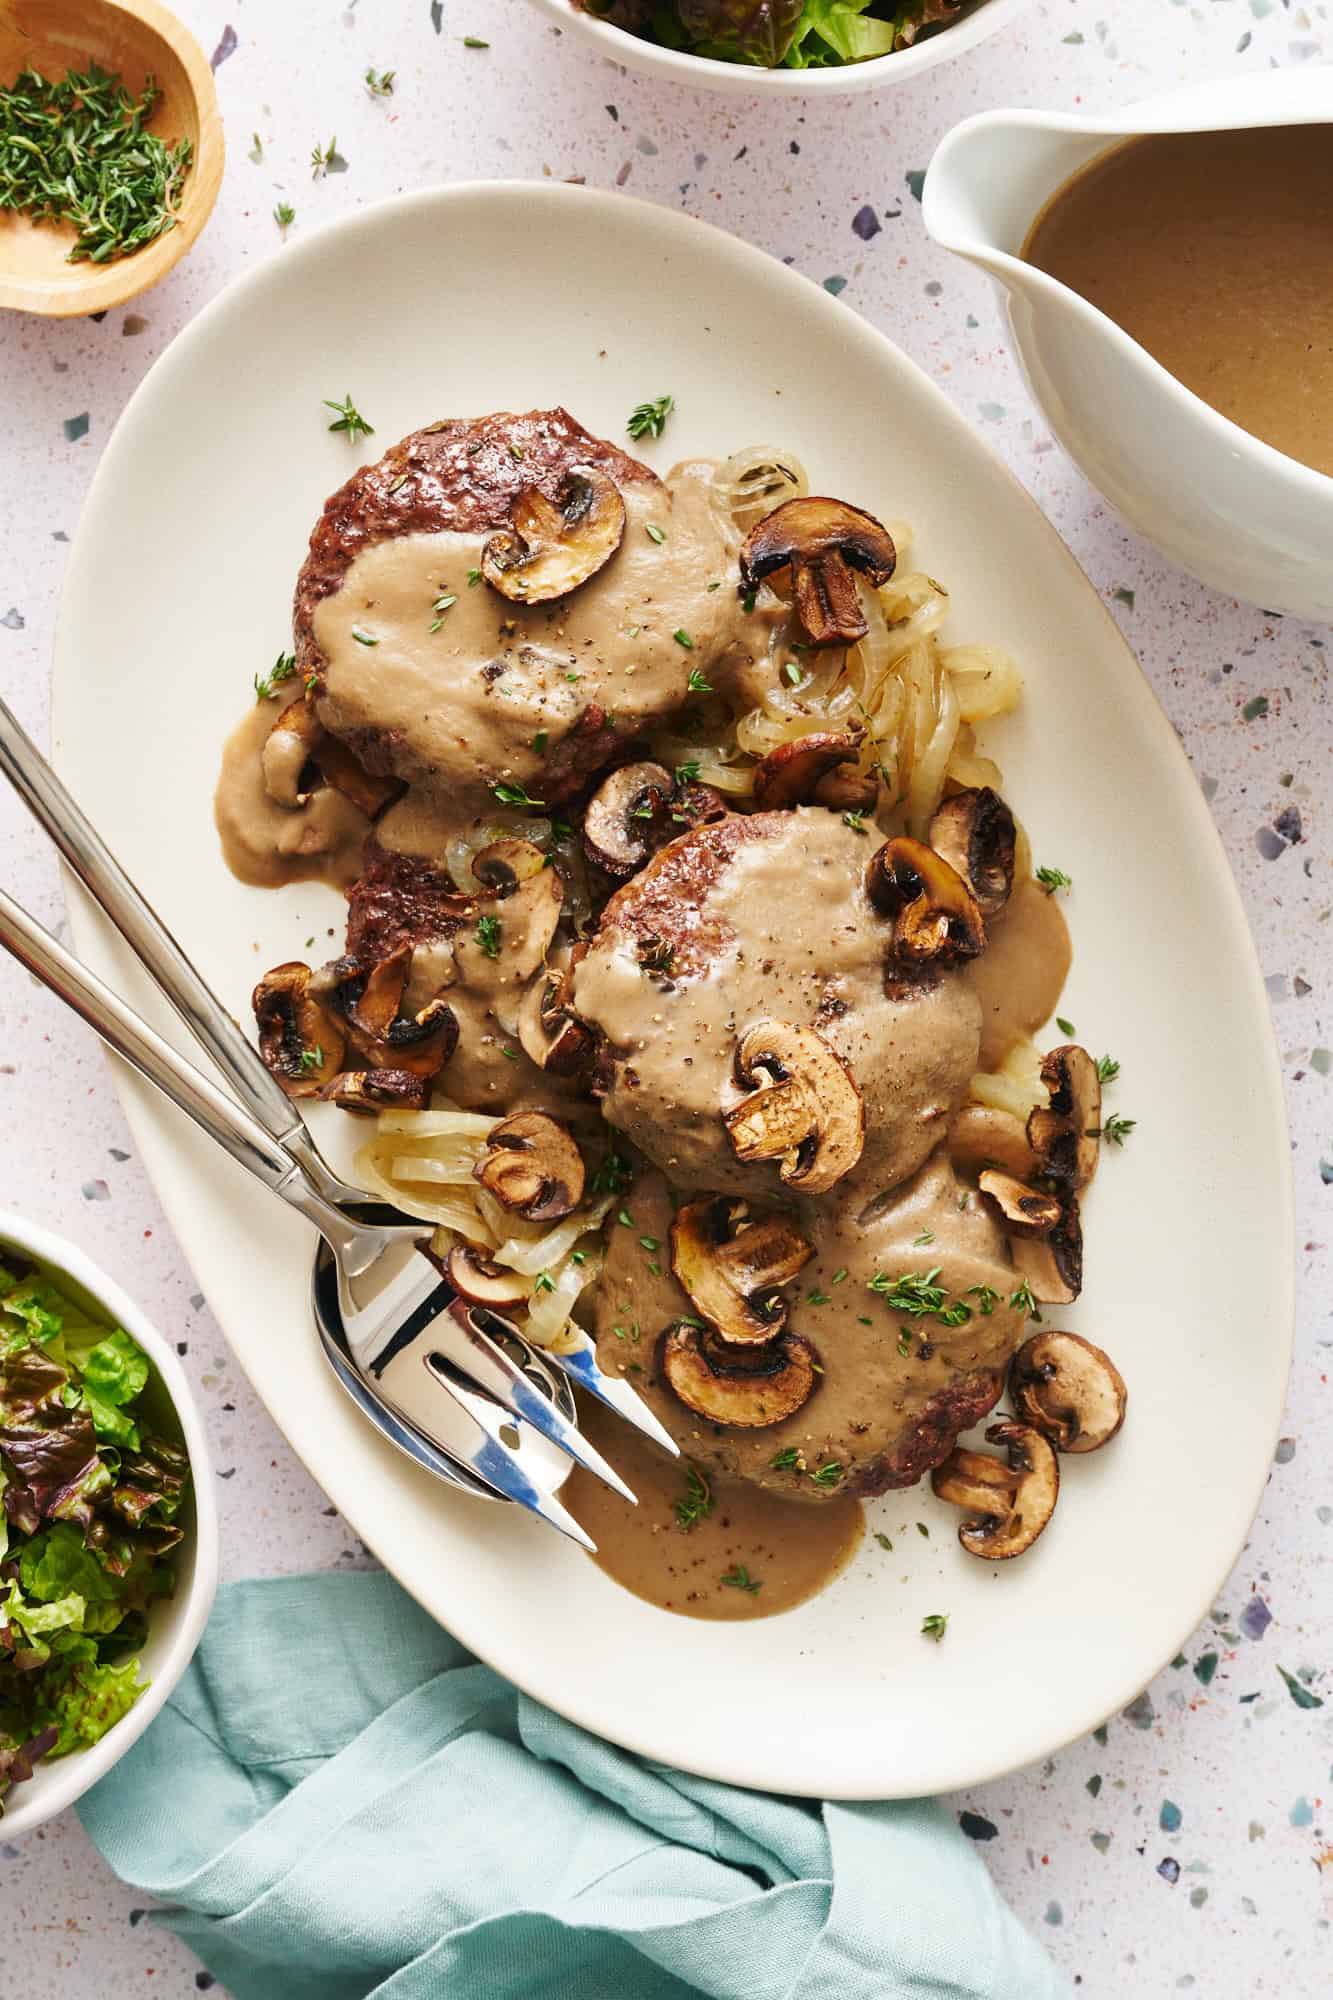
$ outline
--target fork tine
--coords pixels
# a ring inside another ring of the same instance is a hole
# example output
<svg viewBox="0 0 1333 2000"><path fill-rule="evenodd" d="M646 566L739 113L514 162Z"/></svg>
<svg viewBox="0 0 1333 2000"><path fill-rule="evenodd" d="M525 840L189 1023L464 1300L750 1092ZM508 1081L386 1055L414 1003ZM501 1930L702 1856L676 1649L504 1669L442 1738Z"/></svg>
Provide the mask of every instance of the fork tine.
<svg viewBox="0 0 1333 2000"><path fill-rule="evenodd" d="M557 1352L543 1350L544 1358L564 1372L572 1382L596 1398L645 1436L675 1457L680 1457L679 1447L646 1404L628 1382L608 1376L599 1366L594 1343L582 1329L576 1329L581 1335L581 1344L572 1350Z"/></svg>
<svg viewBox="0 0 1333 2000"><path fill-rule="evenodd" d="M371 1393L412 1429L420 1433L501 1496L532 1512L589 1552L595 1552L595 1544L555 1495L539 1482L514 1449L482 1420L463 1386L454 1384L440 1369L430 1366L430 1344L427 1340L397 1351L377 1375Z"/></svg>
<svg viewBox="0 0 1333 2000"><path fill-rule="evenodd" d="M453 1339L454 1352L442 1341L443 1352L515 1416L524 1420L610 1488L635 1505L638 1498L603 1457L529 1379L492 1336L494 1331L522 1339L517 1330L496 1313L455 1298L443 1315L432 1324L429 1337L433 1339L446 1317L463 1337Z"/></svg>
<svg viewBox="0 0 1333 2000"><path fill-rule="evenodd" d="M479 1450L472 1462L478 1474L508 1498L541 1518L590 1554L596 1554L596 1544L555 1495L533 1481L521 1466L513 1452L499 1440L488 1437L486 1445Z"/></svg>

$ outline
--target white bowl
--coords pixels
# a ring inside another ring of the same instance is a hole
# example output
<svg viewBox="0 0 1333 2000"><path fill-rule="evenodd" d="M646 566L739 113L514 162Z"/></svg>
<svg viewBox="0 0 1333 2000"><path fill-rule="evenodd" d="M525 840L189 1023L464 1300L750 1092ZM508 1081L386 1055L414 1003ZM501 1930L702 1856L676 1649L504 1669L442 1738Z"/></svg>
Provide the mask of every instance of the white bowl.
<svg viewBox="0 0 1333 2000"><path fill-rule="evenodd" d="M568 0L533 0L537 6L593 52L619 64L676 82L751 97L769 95L825 96L886 86L906 79L939 62L963 54L1010 22L1029 0L975 0L950 27L898 53L842 66L811 70L767 69L720 61L662 47L600 20Z"/></svg>
<svg viewBox="0 0 1333 2000"><path fill-rule="evenodd" d="M176 1593L153 1610L147 1640L140 1655L142 1677L150 1684L130 1711L95 1745L56 1760L39 1762L33 1776L10 1791L0 1823L0 1839L9 1841L31 1832L71 1805L114 1766L153 1720L182 1676L202 1635L216 1592L219 1560L218 1527L210 1459L202 1420L183 1369L168 1341L151 1325L130 1297L73 1244L11 1213L0 1211L0 1259L8 1246L28 1257L130 1334L148 1357L154 1376L173 1406L190 1460L192 1511L176 1556Z"/></svg>
<svg viewBox="0 0 1333 2000"><path fill-rule="evenodd" d="M1229 595L1320 623L1333 621L1333 479L1279 452L1200 400L1100 310L1021 258L1028 230L1048 198L1075 172L1124 139L1146 133L1219 131L1305 123L1333 126L1333 92L1328 73L1288 69L1217 79L1108 114L1085 116L1027 111L991 111L969 118L946 135L929 166L923 192L923 224L932 239L993 275L1005 293L1015 352L1047 423L1086 476L1127 520L1191 575Z"/></svg>

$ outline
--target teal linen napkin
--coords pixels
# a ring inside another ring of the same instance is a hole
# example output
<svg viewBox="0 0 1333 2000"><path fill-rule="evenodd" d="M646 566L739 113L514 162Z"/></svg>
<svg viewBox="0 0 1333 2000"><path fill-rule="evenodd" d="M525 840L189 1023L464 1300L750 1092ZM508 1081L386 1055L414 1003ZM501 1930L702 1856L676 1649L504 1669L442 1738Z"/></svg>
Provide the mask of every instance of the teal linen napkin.
<svg viewBox="0 0 1333 2000"><path fill-rule="evenodd" d="M84 1826L118 1875L171 1906L160 1915L238 2000L683 2000L927 2000L1064 2000L1070 1989L996 1895L981 1859L947 1814L929 1802L817 1805L732 1789L632 1757L561 1720L480 1665L382 1572L258 1581L225 1587L194 1662L154 1725L79 1806Z"/></svg>

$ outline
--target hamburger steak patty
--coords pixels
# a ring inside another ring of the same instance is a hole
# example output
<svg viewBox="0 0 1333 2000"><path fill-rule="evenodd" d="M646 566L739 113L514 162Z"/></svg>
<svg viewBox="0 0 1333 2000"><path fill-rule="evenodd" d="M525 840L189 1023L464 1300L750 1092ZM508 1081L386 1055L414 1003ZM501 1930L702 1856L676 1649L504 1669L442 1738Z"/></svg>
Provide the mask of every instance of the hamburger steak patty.
<svg viewBox="0 0 1333 2000"><path fill-rule="evenodd" d="M712 685L766 649L774 613L745 613L739 601L734 552L714 514L711 464L684 465L665 480L558 409L443 422L413 434L354 476L325 504L297 583L293 621L298 671L315 689L319 720L370 769L417 785L463 816L492 803L496 785L519 788L548 807L568 803L647 726L673 714L686 700L689 668L713 669ZM616 483L625 507L624 536L603 566L563 598L526 604L502 595L481 578L482 548L524 490L535 486L553 501L571 470L598 467Z"/></svg>
<svg viewBox="0 0 1333 2000"><path fill-rule="evenodd" d="M625 1202L635 1226L610 1230L606 1267L593 1299L593 1329L601 1365L608 1374L627 1376L689 1458L711 1474L738 1478L797 1500L815 1502L841 1495L867 1497L916 1483L999 1398L1006 1364L1023 1337L1024 1320L1008 1301L1016 1282L1002 1233L974 1191L960 1210L964 1192L942 1149L866 1223L828 1199L797 1203L796 1224L816 1251L791 1290L789 1329L813 1343L824 1369L814 1393L790 1418L752 1430L716 1425L681 1404L660 1373L661 1336L667 1327L696 1308L674 1278L666 1258L644 1251L641 1236L669 1243L673 1204L667 1184L657 1172L640 1177ZM949 1327L935 1316L908 1317L868 1289L872 1279L935 1271L952 1307L961 1300L970 1311L963 1323ZM791 1448L801 1454L807 1473L835 1463L842 1477L817 1485L798 1468L775 1468L771 1461ZM938 1239L926 1250L916 1240L928 1230Z"/></svg>
<svg viewBox="0 0 1333 2000"><path fill-rule="evenodd" d="M654 473L616 446L593 437L562 408L525 414L497 413L482 418L442 420L408 435L372 464L359 469L327 502L310 538L309 552L298 577L293 610L298 669L302 677L320 673L323 663L313 631L314 607L341 586L354 558L369 544L397 537L448 531L481 536L506 524L512 502L525 487L535 484L551 498L573 464L592 464L604 470L620 487L637 482L660 485Z"/></svg>
<svg viewBox="0 0 1333 2000"><path fill-rule="evenodd" d="M728 816L694 829L669 844L608 902L592 946L574 970L574 1010L605 1036L605 1113L677 1187L773 1196L781 1191L777 1161L738 1161L727 1137L720 1112L741 1098L732 1073L737 1039L765 1017L816 1029L852 1073L864 1102L865 1140L859 1164L831 1198L856 1210L915 1171L942 1140L978 1062L980 1008L972 991L956 972L892 997L884 988L889 927L865 894L864 875L873 844L822 807Z"/></svg>

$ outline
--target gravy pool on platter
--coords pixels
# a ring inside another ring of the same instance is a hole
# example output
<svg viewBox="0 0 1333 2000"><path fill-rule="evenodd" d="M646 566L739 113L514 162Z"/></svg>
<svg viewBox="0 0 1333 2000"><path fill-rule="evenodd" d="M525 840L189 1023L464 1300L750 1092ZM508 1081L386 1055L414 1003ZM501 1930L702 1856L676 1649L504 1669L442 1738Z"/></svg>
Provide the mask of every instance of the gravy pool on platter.
<svg viewBox="0 0 1333 2000"><path fill-rule="evenodd" d="M937 1492L964 1507L963 1546L992 1559L1018 1555L1042 1533L1059 1493L1057 1456L1113 1436L1124 1388L1101 1352L1054 1330L1035 1359L1036 1314L1079 1295L1083 1196L1097 1164L1103 1070L1071 1042L1041 1055L1032 1038L1055 1012L1071 955L1058 897L1068 878L1033 859L975 730L1019 700L1018 667L984 643L946 644L947 590L903 559L910 536L845 501L811 494L800 464L778 447L681 465L663 479L559 410L441 422L405 439L330 497L297 582L293 650L225 749L215 811L229 865L257 887L319 875L348 894L346 949L322 968L288 960L255 988L261 1051L290 1092L375 1119L357 1162L364 1181L436 1226L434 1248L462 1296L508 1316L539 1346L583 1339L650 1404L684 1454L670 1462L595 1411L587 1420L642 1493L638 1513L575 1473L568 1491L611 1576L666 1609L704 1617L766 1616L804 1601L856 1555L863 1502L932 1474ZM957 1437L994 1410L1007 1382L1016 1413L987 1432L994 1450L960 1451Z"/></svg>

